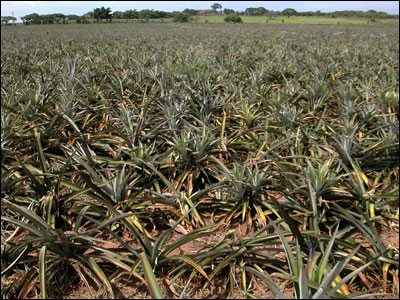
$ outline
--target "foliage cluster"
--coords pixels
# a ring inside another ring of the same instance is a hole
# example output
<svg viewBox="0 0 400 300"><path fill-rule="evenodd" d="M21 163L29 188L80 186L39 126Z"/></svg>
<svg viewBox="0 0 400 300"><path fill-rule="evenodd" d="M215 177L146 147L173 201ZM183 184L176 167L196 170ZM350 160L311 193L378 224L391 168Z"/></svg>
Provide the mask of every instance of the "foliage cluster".
<svg viewBox="0 0 400 300"><path fill-rule="evenodd" d="M230 14L224 18L224 21L228 23L242 23L242 20L240 16L239 15L234 13L235 14Z"/></svg>
<svg viewBox="0 0 400 300"><path fill-rule="evenodd" d="M40 15L36 13L32 13L21 17L22 20L25 25L36 24L52 24L56 23L59 24L61 23L66 24L68 20L75 20L80 18L79 16L71 15L65 15L61 13L56 13L50 14Z"/></svg>
<svg viewBox="0 0 400 300"><path fill-rule="evenodd" d="M7 24L11 21L13 21L14 24L17 19L16 17L12 16L2 16L1 19L1 24Z"/></svg>
<svg viewBox="0 0 400 300"><path fill-rule="evenodd" d="M190 16L188 14L182 13L176 13L174 16L173 21L176 22L186 22L188 21Z"/></svg>
<svg viewBox="0 0 400 300"><path fill-rule="evenodd" d="M100 8L95 8L93 11L93 18L96 20L104 20L102 19L110 20L112 19L111 8L105 8L104 6Z"/></svg>
<svg viewBox="0 0 400 300"><path fill-rule="evenodd" d="M150 9L144 9L139 11L130 9L123 12L119 11L116 11L112 14L113 18L118 19L157 19L164 18L173 17L173 13ZM183 13L188 13L184 11L183 11Z"/></svg>

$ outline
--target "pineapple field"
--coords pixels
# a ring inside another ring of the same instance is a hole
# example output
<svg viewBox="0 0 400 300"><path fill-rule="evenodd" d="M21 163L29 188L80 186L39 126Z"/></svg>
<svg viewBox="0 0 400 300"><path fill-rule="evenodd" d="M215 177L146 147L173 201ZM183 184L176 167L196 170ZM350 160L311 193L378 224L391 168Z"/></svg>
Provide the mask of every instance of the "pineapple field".
<svg viewBox="0 0 400 300"><path fill-rule="evenodd" d="M142 24L110 23L104 24L36 25L1 27L1 298L299 298L325 299L346 298L399 298L399 27L391 25L187 24Z"/></svg>

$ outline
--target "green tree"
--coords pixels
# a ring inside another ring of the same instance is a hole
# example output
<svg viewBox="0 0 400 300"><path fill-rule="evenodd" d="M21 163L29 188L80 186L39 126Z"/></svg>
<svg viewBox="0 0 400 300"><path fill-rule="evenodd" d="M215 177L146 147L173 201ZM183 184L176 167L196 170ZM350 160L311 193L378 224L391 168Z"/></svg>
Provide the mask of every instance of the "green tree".
<svg viewBox="0 0 400 300"><path fill-rule="evenodd" d="M218 9L222 9L222 5L218 3L215 3L211 5L211 9L214 10L214 11L216 14Z"/></svg>
<svg viewBox="0 0 400 300"><path fill-rule="evenodd" d="M298 14L296 10L292 8L286 8L288 9L284 9L282 12L282 15L286 15L289 19L290 17L291 16L296 15Z"/></svg>
<svg viewBox="0 0 400 300"><path fill-rule="evenodd" d="M263 7L254 8L250 7L251 8L246 8L246 10L244 12L245 15L254 16L260 16L267 15L265 14L269 11Z"/></svg>
<svg viewBox="0 0 400 300"><path fill-rule="evenodd" d="M13 23L18 19L12 16L2 16L1 19L1 23L4 24L8 24L9 21L13 21Z"/></svg>
<svg viewBox="0 0 400 300"><path fill-rule="evenodd" d="M173 22L188 22L189 18L189 15L183 13L177 12L179 13L175 13L174 17Z"/></svg>
<svg viewBox="0 0 400 300"><path fill-rule="evenodd" d="M102 20L105 19L110 20L112 19L111 8L105 8L104 6L100 8L95 8L93 11L93 13L94 19L98 20Z"/></svg>
<svg viewBox="0 0 400 300"><path fill-rule="evenodd" d="M68 19L67 16L61 13L57 13L53 14L53 16L54 18L58 24L61 22L64 24L66 23Z"/></svg>
<svg viewBox="0 0 400 300"><path fill-rule="evenodd" d="M47 14L45 15L40 15L40 17L42 24L53 24L55 19L54 14Z"/></svg>
<svg viewBox="0 0 400 300"><path fill-rule="evenodd" d="M138 11L134 10L128 10L123 13L123 18L126 19L137 19L139 18L139 14Z"/></svg>
<svg viewBox="0 0 400 300"><path fill-rule="evenodd" d="M226 15L233 14L236 12L232 9L225 8L223 11L223 13Z"/></svg>
<svg viewBox="0 0 400 300"><path fill-rule="evenodd" d="M234 13L235 14L230 14L224 18L224 21L228 23L242 23L242 19L241 18L238 14Z"/></svg>
<svg viewBox="0 0 400 300"><path fill-rule="evenodd" d="M41 24L41 22L40 15L36 13L31 13L33 14L26 15L22 17L21 18L23 22L25 25L36 24Z"/></svg>
<svg viewBox="0 0 400 300"><path fill-rule="evenodd" d="M183 13L193 16L194 16L198 14L198 10L192 9L188 9L188 8L184 10L183 9Z"/></svg>
<svg viewBox="0 0 400 300"><path fill-rule="evenodd" d="M266 15L268 17L271 19L277 16L279 14L276 12L271 10L267 12Z"/></svg>
<svg viewBox="0 0 400 300"><path fill-rule="evenodd" d="M152 10L147 9L145 9L138 12L138 17L141 19L155 19L162 18L166 17L167 13L163 11L156 10L150 9Z"/></svg>

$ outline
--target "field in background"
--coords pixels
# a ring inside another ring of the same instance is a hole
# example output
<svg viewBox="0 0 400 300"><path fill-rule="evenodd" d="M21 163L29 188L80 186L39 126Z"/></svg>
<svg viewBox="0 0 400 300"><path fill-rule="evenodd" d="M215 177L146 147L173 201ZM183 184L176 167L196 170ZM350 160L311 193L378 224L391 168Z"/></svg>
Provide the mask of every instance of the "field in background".
<svg viewBox="0 0 400 300"><path fill-rule="evenodd" d="M269 17L247 16L241 16L243 23L256 24L264 24L262 23L271 24L331 24L369 24L372 22L368 19L364 18L341 18L319 17L313 17L293 16L289 18L285 17L277 17L270 19ZM224 16L202 16L198 18L198 22L203 23L206 19L210 23L224 23ZM384 19L382 20L376 20L375 23L380 24L399 24L399 19ZM195 22L195 18L193 22Z"/></svg>
<svg viewBox="0 0 400 300"><path fill-rule="evenodd" d="M367 24L376 25L380 24L397 25L399 24L399 19L376 19L373 21L367 18L348 18L340 17L336 18L326 17L315 17L293 16L289 18L282 16L273 18L257 16L241 16L243 23L248 24L319 24ZM189 23L206 23L218 24L225 23L224 20L225 16L193 16ZM141 23L145 22L152 23L173 23L173 18L165 18L163 19L113 19L113 23ZM93 23L94 19L88 19L89 23ZM68 23L73 24L76 22L72 20ZM18 23L18 26L23 25L22 23Z"/></svg>
<svg viewBox="0 0 400 300"><path fill-rule="evenodd" d="M274 17L274 18L254 16L240 16L244 24L314 24L334 24L383 24L394 25L399 24L399 19L376 19L372 22L367 18L347 18L341 17L337 18L325 17L313 17L293 16L289 18L285 17ZM224 18L226 16L193 16L189 23L206 23L218 24L225 23ZM134 19L130 20L126 19L114 19L113 22L118 23L120 22L125 23L125 22L130 23L146 22L155 23L169 23L173 22L173 18L167 18L163 19L152 19L146 20Z"/></svg>
<svg viewBox="0 0 400 300"><path fill-rule="evenodd" d="M399 29L397 25L381 24L325 25L287 24L297 18L291 17L282 24L235 24L175 24L131 23L10 26L1 30L1 298L180 298L336 298L353 297L398 298L399 294L399 55Z"/></svg>

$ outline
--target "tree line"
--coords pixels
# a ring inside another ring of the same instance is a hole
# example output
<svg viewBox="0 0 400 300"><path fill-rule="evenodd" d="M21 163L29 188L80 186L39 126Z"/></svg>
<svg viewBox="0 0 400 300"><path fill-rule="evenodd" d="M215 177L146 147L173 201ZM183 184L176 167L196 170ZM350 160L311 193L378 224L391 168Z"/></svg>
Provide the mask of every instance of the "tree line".
<svg viewBox="0 0 400 300"><path fill-rule="evenodd" d="M398 15L392 15L385 12L380 12L373 10L369 10L365 12L361 11L348 10L340 11L328 12L326 13L319 10L315 11L311 11L299 12L292 8L287 8L281 11L277 11L269 10L263 7L259 7L255 8L249 7L251 8L247 8L242 12L236 12L240 15L251 16L265 16L270 17L281 16L285 16L290 18L292 16L319 16L330 17L334 18L339 17L369 18L381 19L398 17ZM228 9L224 9L224 14L227 14L226 11Z"/></svg>
<svg viewBox="0 0 400 300"><path fill-rule="evenodd" d="M185 22L196 16L205 15L224 15L229 16L229 21L234 15L237 21L239 16L265 16L271 18L282 16L290 18L292 16L322 16L335 18L338 17L356 17L376 19L381 19L397 17L399 15L392 15L385 12L380 12L373 10L369 10L365 12L349 10L324 13L319 10L315 11L298 12L292 8L287 8L281 11L277 11L269 10L264 7L251 7L247 8L243 11L237 11L227 8L222 9L222 6L218 3L214 3L209 10L186 9L181 12L178 11L168 12L150 9L144 9L139 11L135 9L131 9L124 11L116 11L112 13L111 8L107 8L103 7L95 9L86 13L81 16L75 15L65 15L61 13L57 13L41 15L34 13L21 17L22 20L25 25L34 24L66 24L70 20L76 20L77 23L89 23L89 19L93 19L96 22L112 22L112 19L146 19L144 20L154 19L173 18L177 22ZM7 24L11 21L15 22L16 18L9 16L2 16L2 24Z"/></svg>

